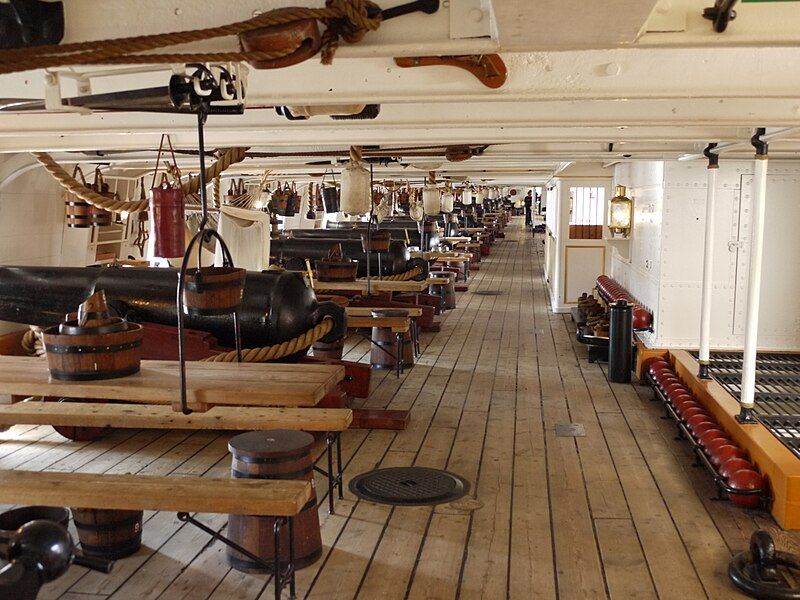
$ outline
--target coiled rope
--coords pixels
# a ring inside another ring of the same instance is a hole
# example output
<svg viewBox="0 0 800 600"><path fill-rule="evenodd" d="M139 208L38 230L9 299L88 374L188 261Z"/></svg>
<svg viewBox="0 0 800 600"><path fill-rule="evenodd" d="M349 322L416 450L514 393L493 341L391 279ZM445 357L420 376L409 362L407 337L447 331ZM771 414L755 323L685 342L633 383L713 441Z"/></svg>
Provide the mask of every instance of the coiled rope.
<svg viewBox="0 0 800 600"><path fill-rule="evenodd" d="M419 266L399 274L381 277L383 281L405 281L410 280L422 273L422 267Z"/></svg>
<svg viewBox="0 0 800 600"><path fill-rule="evenodd" d="M120 212L124 211L131 213L147 210L149 206L149 200L123 200L116 197L107 197L84 185L78 181L59 165L49 154L42 152L34 152L33 155L60 185L84 201L98 208L113 212ZM206 180L210 181L216 178L231 165L243 161L248 148L232 148L225 151L218 160L206 169ZM199 178L191 178L181 186L185 194L193 194L199 190Z"/></svg>
<svg viewBox="0 0 800 600"><path fill-rule="evenodd" d="M318 19L327 26L322 36L321 54L322 64L330 64L341 39L349 43L358 43L367 32L376 30L380 26L382 18L380 8L369 0L326 0L325 8L292 7L272 10L243 21L215 27L177 32L25 48L17 48L0 51L0 74L11 73L34 69L93 64L134 64L265 61L284 57L296 51L299 46L268 52L259 51L140 54L151 50L226 36L234 36L256 29L278 25L283 25L309 19ZM304 42L298 38L297 44Z"/></svg>
<svg viewBox="0 0 800 600"><path fill-rule="evenodd" d="M264 362L273 361L296 353L309 347L329 333L334 328L334 322L332 318L326 317L319 324L299 336L280 344L265 347L241 349L242 362ZM200 360L207 362L237 362L237 351L228 352L205 358Z"/></svg>
<svg viewBox="0 0 800 600"><path fill-rule="evenodd" d="M22 335L21 344L24 351L30 356L45 357L45 351L41 329L32 327Z"/></svg>

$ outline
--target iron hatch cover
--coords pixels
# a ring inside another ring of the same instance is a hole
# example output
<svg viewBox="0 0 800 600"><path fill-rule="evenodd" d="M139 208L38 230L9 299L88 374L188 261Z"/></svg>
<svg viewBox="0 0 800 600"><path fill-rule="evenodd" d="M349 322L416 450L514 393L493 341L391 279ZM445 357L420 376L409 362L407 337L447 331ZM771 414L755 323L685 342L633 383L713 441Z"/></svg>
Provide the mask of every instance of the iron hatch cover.
<svg viewBox="0 0 800 600"><path fill-rule="evenodd" d="M498 290L482 290L474 292L474 294L478 295L487 296L496 296L503 295L505 292Z"/></svg>
<svg viewBox="0 0 800 600"><path fill-rule="evenodd" d="M359 498L377 503L401 506L434 505L450 502L462 497L469 491L469 483L458 475L442 470L423 467L395 467L374 470L359 475L352 479L349 485L350 491Z"/></svg>

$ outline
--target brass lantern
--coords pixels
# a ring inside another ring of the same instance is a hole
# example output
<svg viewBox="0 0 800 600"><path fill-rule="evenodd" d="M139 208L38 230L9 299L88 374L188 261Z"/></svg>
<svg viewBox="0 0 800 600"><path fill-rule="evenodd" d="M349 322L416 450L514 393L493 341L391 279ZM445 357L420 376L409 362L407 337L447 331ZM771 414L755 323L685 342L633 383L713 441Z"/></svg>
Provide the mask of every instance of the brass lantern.
<svg viewBox="0 0 800 600"><path fill-rule="evenodd" d="M613 237L619 235L622 237L628 237L632 228L633 210L633 203L631 199L626 196L626 190L625 186L617 185L615 195L610 201L609 229Z"/></svg>

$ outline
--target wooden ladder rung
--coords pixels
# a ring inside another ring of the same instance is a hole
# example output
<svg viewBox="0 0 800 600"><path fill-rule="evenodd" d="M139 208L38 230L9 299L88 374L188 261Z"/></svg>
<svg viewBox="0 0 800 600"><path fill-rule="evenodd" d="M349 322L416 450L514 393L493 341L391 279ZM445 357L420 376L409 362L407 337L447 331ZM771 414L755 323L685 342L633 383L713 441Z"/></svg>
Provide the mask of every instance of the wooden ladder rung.
<svg viewBox="0 0 800 600"><path fill-rule="evenodd" d="M144 510L276 516L295 516L312 496L311 482L296 480L217 479L211 478L97 474L0 470L0 503L76 507L96 509Z"/></svg>
<svg viewBox="0 0 800 600"><path fill-rule="evenodd" d="M289 429L309 431L342 431L348 428L352 420L352 411L348 409L322 408L293 408L216 406L205 412L197 412L186 415L166 405L117 404L90 402L55 402L28 401L9 405L0 405L0 425L48 425L156 429L254 430L277 429Z"/></svg>

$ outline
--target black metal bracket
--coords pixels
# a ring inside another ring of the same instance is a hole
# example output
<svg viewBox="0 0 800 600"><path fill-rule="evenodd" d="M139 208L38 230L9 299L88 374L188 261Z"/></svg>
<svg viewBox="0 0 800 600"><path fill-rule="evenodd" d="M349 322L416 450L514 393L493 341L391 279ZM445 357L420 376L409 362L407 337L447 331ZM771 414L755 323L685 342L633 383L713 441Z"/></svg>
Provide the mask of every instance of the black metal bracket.
<svg viewBox="0 0 800 600"><path fill-rule="evenodd" d="M284 589L288 584L291 599L296 598L296 589L294 555L294 517L274 517L273 535L274 539L274 561L270 563L199 521L186 512L179 512L176 517L182 522L191 524L234 550L244 555L267 571L273 574L275 590L274 600L280 600ZM288 526L289 552L289 559L285 568L281 568L280 551L280 536L283 526Z"/></svg>
<svg viewBox="0 0 800 600"><path fill-rule="evenodd" d="M339 499L343 499L343 467L341 447L341 432L328 432L326 436L326 451L318 457L313 466L314 470L327 478L328 482L328 510L329 514L335 514L334 488L338 488L338 495ZM327 470L318 467L317 464L324 456L327 460ZM334 466L333 451L335 446L336 456L336 470L334 473Z"/></svg>
<svg viewBox="0 0 800 600"><path fill-rule="evenodd" d="M744 424L757 424L758 422L754 415L754 410L752 407L748 407L742 406L739 413L735 418L739 423Z"/></svg>
<svg viewBox="0 0 800 600"><path fill-rule="evenodd" d="M784 552L777 551L773 540L767 531L757 530L751 535L749 551L742 552L736 555L729 564L728 575L732 582L749 596L766 600L783 600L800 599L800 590L794 589L780 571L785 570L800 571L800 557Z"/></svg>
<svg viewBox="0 0 800 600"><path fill-rule="evenodd" d="M712 379L710 374L709 363L705 361L700 361L699 366L698 377L704 380L708 380Z"/></svg>
<svg viewBox="0 0 800 600"><path fill-rule="evenodd" d="M51 2L39 0L11 0L7 3L0 3L0 49L11 49L45 45L58 44L64 37L64 11L62 2Z"/></svg>
<svg viewBox="0 0 800 600"><path fill-rule="evenodd" d="M738 0L716 0L715 5L704 9L703 14L703 18L713 21L714 32L721 33L725 31L730 21L735 20L737 15L734 7Z"/></svg>
<svg viewBox="0 0 800 600"><path fill-rule="evenodd" d="M711 151L719 145L716 143L709 143L705 149L704 148L703 154L708 160L708 169L719 168L719 154Z"/></svg>
<svg viewBox="0 0 800 600"><path fill-rule="evenodd" d="M768 143L762 139L766 132L766 128L757 128L754 134L751 139L751 145L755 148L756 152L756 157L766 157L768 154Z"/></svg>

